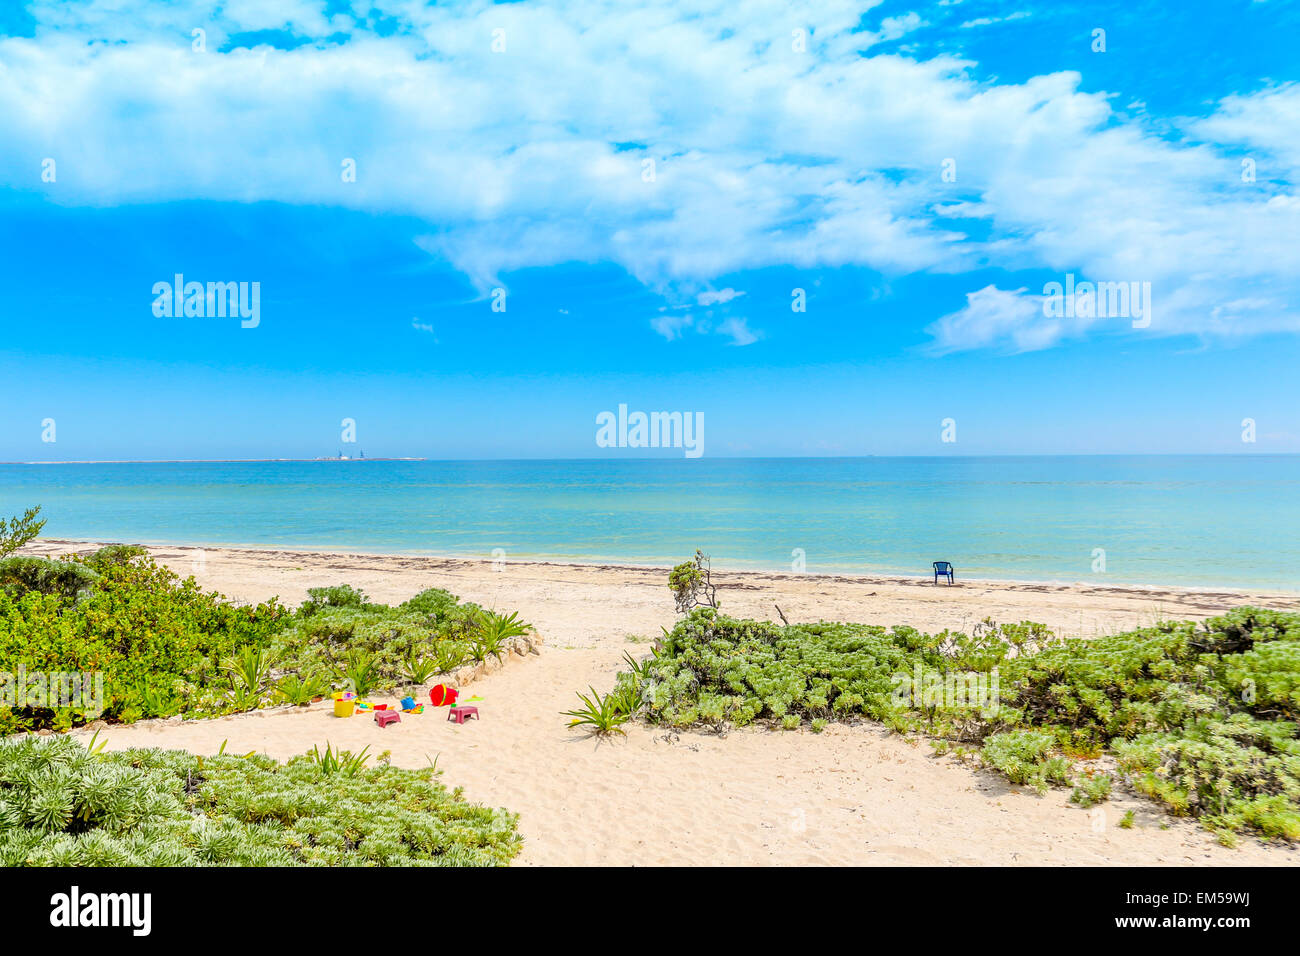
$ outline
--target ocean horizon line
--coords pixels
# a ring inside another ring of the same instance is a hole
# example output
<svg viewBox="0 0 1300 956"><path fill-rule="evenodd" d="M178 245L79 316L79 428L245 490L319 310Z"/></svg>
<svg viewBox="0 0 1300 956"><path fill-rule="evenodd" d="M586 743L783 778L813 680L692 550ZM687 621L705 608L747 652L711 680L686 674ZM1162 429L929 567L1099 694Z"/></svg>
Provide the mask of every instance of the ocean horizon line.
<svg viewBox="0 0 1300 956"><path fill-rule="evenodd" d="M953 460L1104 458L1300 458L1300 452L1235 451L1231 452L1150 452L994 453L925 455L893 454L839 455L711 455L689 460L670 454L632 456L550 457L474 457L470 458L417 456L333 457L252 457L34 460L0 460L0 466L31 465L205 464L348 463L384 462L467 463L557 462L699 461L714 460L741 461L855 461L875 459L939 461Z"/></svg>

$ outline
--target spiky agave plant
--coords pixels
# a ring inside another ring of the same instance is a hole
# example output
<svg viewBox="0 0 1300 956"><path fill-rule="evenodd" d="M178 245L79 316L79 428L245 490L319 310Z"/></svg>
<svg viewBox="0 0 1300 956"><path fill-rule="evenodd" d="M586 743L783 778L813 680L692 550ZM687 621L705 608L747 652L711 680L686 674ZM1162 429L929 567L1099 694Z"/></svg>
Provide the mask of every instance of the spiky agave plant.
<svg viewBox="0 0 1300 956"><path fill-rule="evenodd" d="M379 682L380 676L378 657L359 648L354 648L337 668L338 675L349 683L357 696L364 697L375 689Z"/></svg>
<svg viewBox="0 0 1300 956"><path fill-rule="evenodd" d="M404 657L402 665L402 675L410 684L422 685L428 681L430 677L439 672L440 663L437 657L431 657L421 652L418 646L412 644Z"/></svg>
<svg viewBox="0 0 1300 956"><path fill-rule="evenodd" d="M622 672L617 675L615 685L608 697L612 699L613 705L619 712L631 716L638 712L645 697L646 680L648 672L648 663L638 662L625 651L623 656L630 669L629 672Z"/></svg>
<svg viewBox="0 0 1300 956"><path fill-rule="evenodd" d="M312 762L319 766L323 775L341 774L348 777L352 777L364 770L368 759L369 746L364 747L362 751L355 754L350 751L342 750L336 752L331 750L331 745L327 742L326 752L321 753L316 745L308 755Z"/></svg>
<svg viewBox="0 0 1300 956"><path fill-rule="evenodd" d="M275 686L276 697L286 703L296 706L308 705L316 696L323 696L328 689L327 683L323 676L314 673L304 675L296 674L285 675Z"/></svg>
<svg viewBox="0 0 1300 956"><path fill-rule="evenodd" d="M512 612L508 616L495 611L483 611L475 616L472 637L476 659L483 660L489 655L495 656L499 661L506 650L506 642L514 638L528 634L533 627L520 619L518 612Z"/></svg>
<svg viewBox="0 0 1300 956"><path fill-rule="evenodd" d="M271 671L275 664L275 654L267 647L246 647L222 661L222 668L229 676L233 689L236 706L242 709L258 706Z"/></svg>
<svg viewBox="0 0 1300 956"><path fill-rule="evenodd" d="M616 733L625 736L625 732L620 725L630 720L630 714L619 709L617 701L612 693L603 697L593 688L589 686L590 696L576 693L583 705L575 709L562 712L564 716L572 717L567 726L574 727L584 726L590 728L590 733L599 736L606 736Z"/></svg>
<svg viewBox="0 0 1300 956"><path fill-rule="evenodd" d="M464 644L456 641L442 641L435 646L435 660L438 674L449 674L463 665L469 656L469 651Z"/></svg>

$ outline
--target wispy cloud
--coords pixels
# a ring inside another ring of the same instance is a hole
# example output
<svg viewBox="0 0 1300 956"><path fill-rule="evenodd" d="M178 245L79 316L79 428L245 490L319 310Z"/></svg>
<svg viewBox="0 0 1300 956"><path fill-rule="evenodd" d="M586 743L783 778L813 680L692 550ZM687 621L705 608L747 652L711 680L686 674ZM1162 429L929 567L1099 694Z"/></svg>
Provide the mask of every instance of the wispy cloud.
<svg viewBox="0 0 1300 956"><path fill-rule="evenodd" d="M651 327L668 341L673 341L680 338L685 331L693 326L694 322L692 315L676 315L666 314L651 319Z"/></svg>
<svg viewBox="0 0 1300 956"><path fill-rule="evenodd" d="M731 338L730 344L734 346L744 346L752 344L759 340L760 335L749 328L747 320L743 318L728 318L718 326L718 332Z"/></svg>
<svg viewBox="0 0 1300 956"><path fill-rule="evenodd" d="M968 29L1024 19L1030 16L1029 11L1018 11L1005 16L982 17L971 19L960 24L960 29Z"/></svg>
<svg viewBox="0 0 1300 956"><path fill-rule="evenodd" d="M762 333L749 327L747 319L740 317L729 317L720 322L715 322L707 317L698 319L690 314L663 314L650 320L651 328L668 341L675 341L683 338L688 331L698 336L721 336L729 339L729 345L744 346L752 344L762 338Z"/></svg>
<svg viewBox="0 0 1300 956"><path fill-rule="evenodd" d="M736 290L728 287L721 290L701 292L697 297L698 304L702 306L708 306L718 304L724 304L734 299L745 295L745 292Z"/></svg>

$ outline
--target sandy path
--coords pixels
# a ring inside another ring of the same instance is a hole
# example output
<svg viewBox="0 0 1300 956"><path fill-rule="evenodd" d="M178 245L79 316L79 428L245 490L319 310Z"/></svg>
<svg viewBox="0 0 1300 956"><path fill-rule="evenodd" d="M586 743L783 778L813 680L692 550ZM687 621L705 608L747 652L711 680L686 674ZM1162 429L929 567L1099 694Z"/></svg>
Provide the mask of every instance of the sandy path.
<svg viewBox="0 0 1300 956"><path fill-rule="evenodd" d="M609 687L623 650L644 654L645 640L674 617L662 570L519 564L495 572L488 563L419 558L209 550L159 548L155 554L179 570L238 599L299 601L308 586L351 582L381 601L398 601L427 586L441 586L483 604L522 611L547 640L542 655L512 664L474 684L484 719L458 727L433 710L382 731L366 718L335 719L327 705L207 721L113 727L101 734L111 748L160 745L213 753L227 739L229 751L259 750L283 759L326 742L352 749L391 750L395 764L420 767L436 756L448 783L464 786L468 798L519 811L526 844L519 863L536 865L631 864L1247 864L1296 865L1300 850L1245 841L1234 851L1219 846L1193 823L1165 817L1146 801L1121 795L1095 812L1071 806L1062 790L1042 797L1011 787L992 773L975 772L869 725L829 727L822 735L746 730L723 737L631 727L626 738L601 743L566 728L558 712L572 706L576 689ZM1036 619L1070 633L1097 633L1174 616L1203 617L1243 602L1300 608L1296 595L970 583L949 590L906 581L756 574L723 574L721 597L730 612L772 618L777 602L792 621L819 618L910 624L925 629L962 626L989 614L999 620ZM1125 831L1115 824L1127 809L1135 810L1138 825ZM41 551L69 550L47 542Z"/></svg>

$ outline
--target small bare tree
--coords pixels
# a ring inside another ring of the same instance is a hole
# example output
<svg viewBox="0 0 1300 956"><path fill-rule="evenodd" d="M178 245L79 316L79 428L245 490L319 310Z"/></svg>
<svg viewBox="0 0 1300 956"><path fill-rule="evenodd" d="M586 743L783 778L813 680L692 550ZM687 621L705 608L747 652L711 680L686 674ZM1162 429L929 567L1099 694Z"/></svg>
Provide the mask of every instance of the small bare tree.
<svg viewBox="0 0 1300 956"><path fill-rule="evenodd" d="M669 575L669 587L674 593L676 609L680 613L686 613L695 607L706 607L717 609L719 605L716 596L716 586L711 583L711 570L709 557L697 549L694 559L678 565L672 569Z"/></svg>
<svg viewBox="0 0 1300 956"><path fill-rule="evenodd" d="M36 517L40 510L39 505L26 510L21 518L16 517L10 518L6 526L5 522L0 521L0 559L16 551L38 536L45 523L44 519L37 521Z"/></svg>

